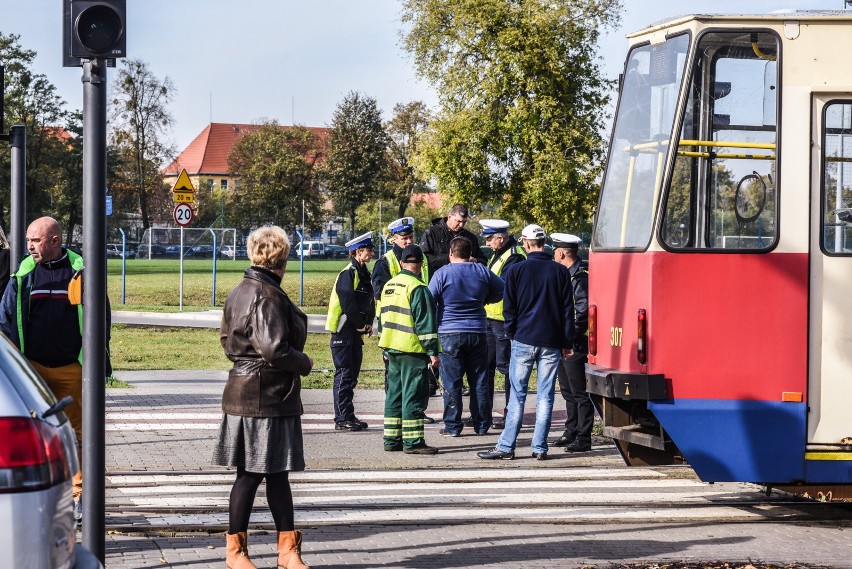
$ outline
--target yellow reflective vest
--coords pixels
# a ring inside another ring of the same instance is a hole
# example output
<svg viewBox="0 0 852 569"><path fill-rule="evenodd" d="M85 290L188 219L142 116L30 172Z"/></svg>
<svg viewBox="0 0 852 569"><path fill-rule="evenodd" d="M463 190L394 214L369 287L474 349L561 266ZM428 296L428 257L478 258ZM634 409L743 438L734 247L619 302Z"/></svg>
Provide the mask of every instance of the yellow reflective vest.
<svg viewBox="0 0 852 569"><path fill-rule="evenodd" d="M343 313L339 297L336 291L337 283L341 275L352 267L351 263L339 272L332 289L329 302L329 308L326 323L326 330L333 333L337 333L340 318ZM354 276L353 289L357 289L360 281L358 272L356 269Z"/></svg>
<svg viewBox="0 0 852 569"><path fill-rule="evenodd" d="M379 346L386 349L396 350L401 352L425 354L426 350L421 342L437 339L437 325L433 326L430 332L420 335L416 334L411 307L412 294L416 288L426 286L424 282L409 273L405 272L399 274L386 283L382 292L381 322L383 331L379 342Z"/></svg>
<svg viewBox="0 0 852 569"><path fill-rule="evenodd" d="M514 254L519 254L526 258L526 252L519 244L509 248L500 255L501 256L492 262L489 267L492 272L500 277L504 266L508 259ZM503 300L485 305L486 317L491 320L504 321L503 310Z"/></svg>

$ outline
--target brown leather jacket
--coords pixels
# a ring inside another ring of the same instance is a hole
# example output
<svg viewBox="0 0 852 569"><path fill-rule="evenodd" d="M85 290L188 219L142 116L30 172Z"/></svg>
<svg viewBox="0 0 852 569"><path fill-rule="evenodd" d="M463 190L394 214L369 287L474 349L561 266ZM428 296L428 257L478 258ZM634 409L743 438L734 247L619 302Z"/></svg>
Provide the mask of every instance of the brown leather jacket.
<svg viewBox="0 0 852 569"><path fill-rule="evenodd" d="M226 301L220 331L220 340L226 355L233 363L223 394L222 409L227 414L251 417L273 417L301 415L303 411L300 397L301 377L311 372L311 361L303 351L307 336L307 316L293 304L280 286L278 278L272 273L253 267L246 270L244 278L229 295Z"/></svg>

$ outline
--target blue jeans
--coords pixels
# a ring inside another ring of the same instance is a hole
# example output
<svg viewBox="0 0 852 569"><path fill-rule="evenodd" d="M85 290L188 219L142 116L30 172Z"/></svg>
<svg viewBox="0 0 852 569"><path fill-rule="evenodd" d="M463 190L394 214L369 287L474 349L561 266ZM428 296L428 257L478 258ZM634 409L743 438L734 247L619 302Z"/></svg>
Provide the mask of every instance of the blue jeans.
<svg viewBox="0 0 852 569"><path fill-rule="evenodd" d="M516 440L521 428L530 375L535 364L538 372L537 385L536 422L531 446L533 452L539 453L548 451L547 439L550 429L554 399L554 387L557 377L557 371L561 356L561 350L557 348L539 347L526 344L513 340L511 344L511 358L509 370L509 378L511 389L504 429L497 442L496 448L503 452L514 451Z"/></svg>
<svg viewBox="0 0 852 569"><path fill-rule="evenodd" d="M470 391L470 409L474 430L478 433L485 433L491 425L493 397L493 388L488 384L487 377L488 355L486 333L461 333L439 334L441 349L441 378L444 389L444 413L443 418L446 430L452 433L460 433L463 427L462 420L463 399L462 401L463 375L467 375Z"/></svg>

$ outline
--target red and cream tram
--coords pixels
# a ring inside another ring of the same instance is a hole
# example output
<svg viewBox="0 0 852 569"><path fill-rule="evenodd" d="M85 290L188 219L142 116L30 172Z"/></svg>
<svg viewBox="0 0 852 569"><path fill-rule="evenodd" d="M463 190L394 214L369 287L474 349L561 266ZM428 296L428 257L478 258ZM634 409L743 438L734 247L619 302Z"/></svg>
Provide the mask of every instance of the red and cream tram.
<svg viewBox="0 0 852 569"><path fill-rule="evenodd" d="M852 477L852 65L852 14L841 12L788 12L768 15L693 15L661 22L628 37L629 45L590 252L590 353L586 384L604 421L605 434L612 437L629 464L689 463L704 481L749 481L811 493L831 489L835 497L850 496Z"/></svg>

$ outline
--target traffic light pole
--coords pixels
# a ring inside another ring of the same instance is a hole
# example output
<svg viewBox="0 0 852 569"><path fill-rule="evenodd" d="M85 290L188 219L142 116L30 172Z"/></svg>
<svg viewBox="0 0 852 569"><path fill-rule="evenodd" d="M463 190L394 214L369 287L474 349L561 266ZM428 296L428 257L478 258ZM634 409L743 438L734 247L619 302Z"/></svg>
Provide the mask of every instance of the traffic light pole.
<svg viewBox="0 0 852 569"><path fill-rule="evenodd" d="M105 404L107 295L106 282L107 269L106 256L106 117L107 95L106 61L102 58L83 60L83 256L85 263L83 294L84 317L83 322L83 457L84 491L82 495L85 520L83 527L83 544L103 563L105 558Z"/></svg>
<svg viewBox="0 0 852 569"><path fill-rule="evenodd" d="M15 272L26 254L25 234L26 230L26 127L22 125L14 125L10 128L9 141L11 149L11 184L10 207L10 231L9 235L10 249L10 264L11 272Z"/></svg>

